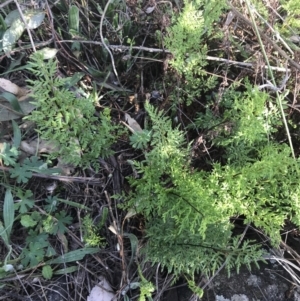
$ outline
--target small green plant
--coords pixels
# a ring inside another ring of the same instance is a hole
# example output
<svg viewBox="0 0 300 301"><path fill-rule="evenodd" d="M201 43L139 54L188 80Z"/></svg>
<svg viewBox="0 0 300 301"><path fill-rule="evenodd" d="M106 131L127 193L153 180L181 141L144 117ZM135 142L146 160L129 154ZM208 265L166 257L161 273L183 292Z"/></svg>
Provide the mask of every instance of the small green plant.
<svg viewBox="0 0 300 301"><path fill-rule="evenodd" d="M56 168L49 168L46 162L42 160L35 156L27 157L22 163L18 162L20 152L18 148L20 145L11 145L8 143L4 142L1 150L0 151L0 160L2 164L9 168L8 172L9 172L11 178L14 178L18 184L27 183L29 179L33 176L33 173L45 174L47 175L56 174L60 172L60 170Z"/></svg>
<svg viewBox="0 0 300 301"><path fill-rule="evenodd" d="M140 294L139 301L146 301L146 298L150 301L152 300L152 293L153 293L155 289L154 285L145 278L142 273L140 266L138 266L138 272L140 279L139 288L140 286Z"/></svg>
<svg viewBox="0 0 300 301"><path fill-rule="evenodd" d="M37 79L29 80L32 91L32 95L36 109L27 119L35 122L37 131L43 139L56 143L59 147L59 152L50 155L53 157L61 156L64 162L84 167L94 163L97 167L97 161L99 156L106 157L112 154L111 146L116 140L118 136L119 127L111 123L110 111L107 107L100 115L100 117L95 117L95 110L93 101L89 98L77 97L67 86L68 78L62 78L56 75L57 66L55 60L44 61L41 55L35 54L32 58L29 64L28 70L30 70Z"/></svg>
<svg viewBox="0 0 300 301"><path fill-rule="evenodd" d="M170 62L171 66L183 77L182 84L176 92L181 97L176 101L182 101L184 98L189 104L203 92L211 91L215 86L217 82L215 76L208 76L204 68L207 64L206 57L208 49L205 40L209 37L210 39L218 37L220 38L221 32L213 32L213 24L218 21L223 10L226 6L226 1L215 1L196 0L194 1L184 1L184 7L174 23L168 30L168 34L164 40L166 47L170 50L174 57ZM177 98L178 96L173 96Z"/></svg>
<svg viewBox="0 0 300 301"><path fill-rule="evenodd" d="M152 301L152 294L155 290L155 286L149 281L145 278L141 270L141 268L138 264L138 273L139 277L138 281L134 282L132 282L124 288L122 292L123 298L124 301L128 301L132 300L126 295L127 291L132 290L134 290L138 288L140 289L139 296L139 301L144 301L149 300L147 301Z"/></svg>
<svg viewBox="0 0 300 301"><path fill-rule="evenodd" d="M0 218L0 236L8 251L6 256L4 262L0 262L0 278L6 277L17 270L34 269L42 265L42 274L44 278L50 279L54 272L52 268L52 264L57 264L70 262L82 259L84 255L97 252L98 248L86 248L68 252L68 244L66 236L67 228L72 222L72 218L65 210L61 210L62 203L64 204L82 209L88 212L90 209L83 205L67 200L61 199L53 194L39 201L44 205L37 207L34 194L31 190L25 189L18 186L10 187L9 184L2 184L7 187L6 190ZM27 183L29 179L33 176L33 172L37 173L50 174L57 173L58 169L49 169L46 163L34 156L26 159L22 163L18 163L19 156L19 152L18 148L21 140L21 134L18 126L13 121L14 134L13 145L4 142L0 155L1 162L8 167L11 178L15 178L17 184ZM26 233L21 250L17 248L14 249L15 244L12 243L14 229L16 225L20 229ZM65 254L59 256L50 242L55 235L60 238ZM84 223L86 232L95 243L97 237L91 224ZM98 227L102 227L104 220ZM74 267L67 270L74 271ZM87 217L85 221L90 221Z"/></svg>
<svg viewBox="0 0 300 301"><path fill-rule="evenodd" d="M231 164L243 166L247 162L256 160L259 149L264 147L268 144L272 142L274 135L282 125L280 112L275 104L274 105L268 94L263 92L252 86L246 81L244 93L237 91L237 87L231 88L225 91L221 102L219 103L217 112L213 112L213 108L214 104L208 102L205 113L198 113L194 123L188 127L205 131L205 139L215 145L223 148L225 152L224 156Z"/></svg>
<svg viewBox="0 0 300 301"><path fill-rule="evenodd" d="M86 246L91 247L99 246L103 246L104 244L104 238L103 238L97 233L100 231L99 227L95 226L93 219L89 216L91 215L86 215L83 219L82 223L83 229L83 238Z"/></svg>
<svg viewBox="0 0 300 301"><path fill-rule="evenodd" d="M39 265L43 265L42 272L43 278L50 279L53 274L52 265L57 264L71 262L82 259L84 255L98 252L99 248L85 248L74 251L68 252L68 246L65 234L67 230L67 226L71 224L72 218L63 210L59 210L58 203L65 202L70 203L59 199L55 196L49 197L44 201L48 204L44 206L45 211L41 209L36 210L33 194L30 190L23 191L22 189L16 188L12 191L10 188L6 190L3 206L3 217L0 221L0 236L7 247L8 251L5 261L0 263L0 278L5 277L16 270L31 269L36 269ZM13 245L11 241L12 234L16 223L20 223L23 228L28 234L24 241L21 252L17 249L13 249ZM57 235L61 240L65 254L59 256L50 242L53 235ZM20 199L14 203L14 195Z"/></svg>
<svg viewBox="0 0 300 301"><path fill-rule="evenodd" d="M272 132L276 130L278 111L270 108L271 112L267 113L268 105L262 103L266 100L256 89L249 89L239 97L240 105L230 113L239 115L232 120L234 130L223 137L222 143L228 147L241 144L244 150L243 158L235 158L230 154L226 165L212 161L211 171L196 171L191 168L190 146L185 144L184 133L176 128L172 128L171 120L147 103L146 109L152 122L150 143L144 148L145 161L133 163L141 177L129 179L132 189L128 197L127 207L145 216L148 242L144 250L147 259L153 262L158 262L176 275L183 273L191 276L196 272L210 274L217 270L225 260L228 273L233 266L238 269L243 263L249 267L252 262L257 262L262 259L263 250L255 242L246 241L241 243L239 237L233 237L230 217L242 215L246 217L245 223L252 223L257 227L262 229L271 237L272 243L276 245L280 239L280 230L287 217L300 226L300 211L298 162L293 159L288 145L276 143L272 138ZM250 136L249 129L255 131ZM140 146L150 140L147 138Z"/></svg>
<svg viewBox="0 0 300 301"><path fill-rule="evenodd" d="M285 35L289 35L286 37L290 38L291 35L294 35L299 31L300 27L300 22L298 16L300 12L300 5L298 1L296 0L281 0L278 2L280 2L282 10L283 10L281 14L284 18L284 22L278 22L279 31Z"/></svg>

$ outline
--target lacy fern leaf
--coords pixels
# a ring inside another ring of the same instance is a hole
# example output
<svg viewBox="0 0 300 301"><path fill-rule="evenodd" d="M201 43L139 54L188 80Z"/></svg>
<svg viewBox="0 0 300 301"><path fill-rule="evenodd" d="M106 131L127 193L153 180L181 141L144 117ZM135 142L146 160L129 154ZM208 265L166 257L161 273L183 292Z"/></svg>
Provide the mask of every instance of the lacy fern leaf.
<svg viewBox="0 0 300 301"><path fill-rule="evenodd" d="M33 55L28 69L32 72L36 79L29 81L32 90L32 94L36 108L27 119L35 122L36 126L36 130L44 140L48 140L57 143L59 147L59 151L54 154L50 154L54 157L61 156L66 163L71 163L77 166L87 166L90 164L97 164L97 160L99 156L106 157L112 154L111 146L116 140L118 135L119 127L112 124L110 118L110 110L106 109L101 113L99 118L94 115L95 111L93 102L90 98L77 97L73 92L66 88L68 79L57 76L56 71L57 68L55 60L50 60L46 63L40 55Z"/></svg>

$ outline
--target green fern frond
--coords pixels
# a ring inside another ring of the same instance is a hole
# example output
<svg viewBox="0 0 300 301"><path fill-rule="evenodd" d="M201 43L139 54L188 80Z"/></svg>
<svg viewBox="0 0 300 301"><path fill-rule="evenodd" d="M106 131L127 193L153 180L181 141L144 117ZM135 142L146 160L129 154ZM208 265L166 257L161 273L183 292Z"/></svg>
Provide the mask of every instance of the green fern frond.
<svg viewBox="0 0 300 301"><path fill-rule="evenodd" d="M28 81L31 86L32 94L36 108L27 119L35 122L36 126L36 131L40 134L42 139L54 142L59 146L59 152L50 155L55 158L60 155L64 162L84 167L94 164L97 168L97 161L98 157L106 157L112 154L111 145L116 141L120 128L111 123L109 108L100 113L100 119L94 115L95 111L93 102L90 98L77 97L73 92L66 88L68 79L61 78L56 75L57 64L55 60L44 61L42 57L38 55L33 55L28 68L37 79Z"/></svg>

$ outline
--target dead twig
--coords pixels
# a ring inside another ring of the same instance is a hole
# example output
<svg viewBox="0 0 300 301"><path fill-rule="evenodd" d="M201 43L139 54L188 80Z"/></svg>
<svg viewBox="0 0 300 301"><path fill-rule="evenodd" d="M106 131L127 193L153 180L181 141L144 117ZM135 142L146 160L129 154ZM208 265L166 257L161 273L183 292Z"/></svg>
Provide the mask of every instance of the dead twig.
<svg viewBox="0 0 300 301"><path fill-rule="evenodd" d="M170 51L166 49L152 48L140 46L132 46L134 47L119 45L109 45L108 47L113 50L117 51L124 52L131 49L138 50L140 50L152 53L164 53L168 54L172 53ZM238 65L244 67L256 68L254 63L248 63L235 61L221 58L218 57L206 56L206 59L211 61L215 61L222 62L227 64ZM101 42L94 41L80 40L76 40L78 42L87 44L91 44L103 46L105 45ZM271 69L275 71L281 72L285 72L290 71L290 69L279 67L271 66ZM75 40L62 40L59 42L64 42L68 43L69 42L71 43L75 41ZM269 69L268 66L264 66L265 69ZM155 60L158 61L160 60ZM299 67L300 69L300 64Z"/></svg>
<svg viewBox="0 0 300 301"><path fill-rule="evenodd" d="M275 42L264 33L261 29L257 28L260 35L267 43L271 44L276 51L286 59L287 59L290 64L290 65L299 70L300 70L300 65L296 62L283 51ZM239 18L249 26L253 28L254 30L254 26L250 20L249 20L241 13L228 1L229 2L227 2L230 8L237 17Z"/></svg>
<svg viewBox="0 0 300 301"><path fill-rule="evenodd" d="M100 24L100 35L101 41L103 45L110 55L112 64L113 70L115 74L119 84L121 85L115 65L114 58L109 48L105 42L103 35L103 23L107 9L108 9L108 7L112 1L113 0L108 0L108 1L105 6L103 13L101 17Z"/></svg>
<svg viewBox="0 0 300 301"><path fill-rule="evenodd" d="M9 0L7 1L2 4L0 4L0 8L2 8L9 4L10 3L16 0Z"/></svg>
<svg viewBox="0 0 300 301"><path fill-rule="evenodd" d="M49 175L37 173L32 173L32 176L35 177L47 179L57 180L58 181L70 183L73 182L82 183L86 183L92 185L103 185L104 181L103 179L94 178L92 177L77 177L69 176L53 175ZM0 171L9 172L10 170L10 168L2 166L0 166Z"/></svg>
<svg viewBox="0 0 300 301"><path fill-rule="evenodd" d="M15 3L19 12L20 16L22 20L25 25L26 29L28 33L29 38L32 46L33 51L36 52L36 50L33 40L30 30L24 16L21 8L17 0L14 0Z"/></svg>

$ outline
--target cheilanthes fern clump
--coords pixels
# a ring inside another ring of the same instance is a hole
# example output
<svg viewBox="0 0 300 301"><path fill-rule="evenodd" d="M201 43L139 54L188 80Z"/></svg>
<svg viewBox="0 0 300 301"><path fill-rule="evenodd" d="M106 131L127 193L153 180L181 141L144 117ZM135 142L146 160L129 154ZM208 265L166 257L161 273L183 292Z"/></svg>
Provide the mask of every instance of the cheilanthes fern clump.
<svg viewBox="0 0 300 301"><path fill-rule="evenodd" d="M56 143L60 150L51 156L54 157L61 156L64 162L73 164L77 166L87 166L91 164L97 164L97 160L99 156L106 157L112 153L111 146L116 140L119 127L111 124L110 111L107 107L100 115L100 117L96 117L93 101L89 98L78 96L68 88L67 84L68 78L62 78L57 75L57 62L53 59L45 62L42 56L37 54L32 57L28 68L36 78L28 81L31 85L32 95L36 108L27 119L35 122L37 131L40 135L42 139Z"/></svg>
<svg viewBox="0 0 300 301"><path fill-rule="evenodd" d="M208 75L204 68L207 64L206 57L208 49L207 50L206 39L220 38L222 34L221 30L214 31L214 23L218 21L224 8L226 8L226 1L220 0L204 1L206 0L197 0L193 1L184 1L184 6L180 14L175 20L174 24L168 28L167 36L164 39L165 46L170 50L174 57L169 63L183 78L184 84L180 85L173 98L182 101L184 98L189 105L195 97L199 97L201 92L211 91L217 85L216 77Z"/></svg>
<svg viewBox="0 0 300 301"><path fill-rule="evenodd" d="M211 171L193 171L190 162L190 146L185 144L184 132L172 127L171 120L147 103L146 109L151 119L152 125L148 146L144 148L145 160L134 164L135 168L142 175L139 179L131 178L130 183L133 188L128 197L128 207L135 208L136 212L145 216L148 241L145 250L147 259L161 264L177 275L184 273L191 275L196 271L209 274L215 271L225 260L228 271L234 266L239 268L241 264L248 264L261 260L263 251L258 245L247 242L239 243L239 237L233 237L230 219L241 215L246 217L245 223L252 223L266 232L271 238L274 244L278 243L280 236L280 230L288 216L299 225L299 185L298 162L292 159L288 145L268 141L269 137L265 133L266 141L262 142L262 136L258 135L257 141L245 139L245 143L255 151L246 153L256 157L244 162L229 160L227 164L213 163ZM266 123L265 110L258 110L250 100L256 101L258 90L253 90L253 96L249 91L243 96L250 99L244 103L249 109L256 108L252 119L241 113L240 117L236 118L235 131L230 135L225 136L223 142L229 138L228 145L235 143L236 136L248 119L250 129L255 123L257 128Z"/></svg>

